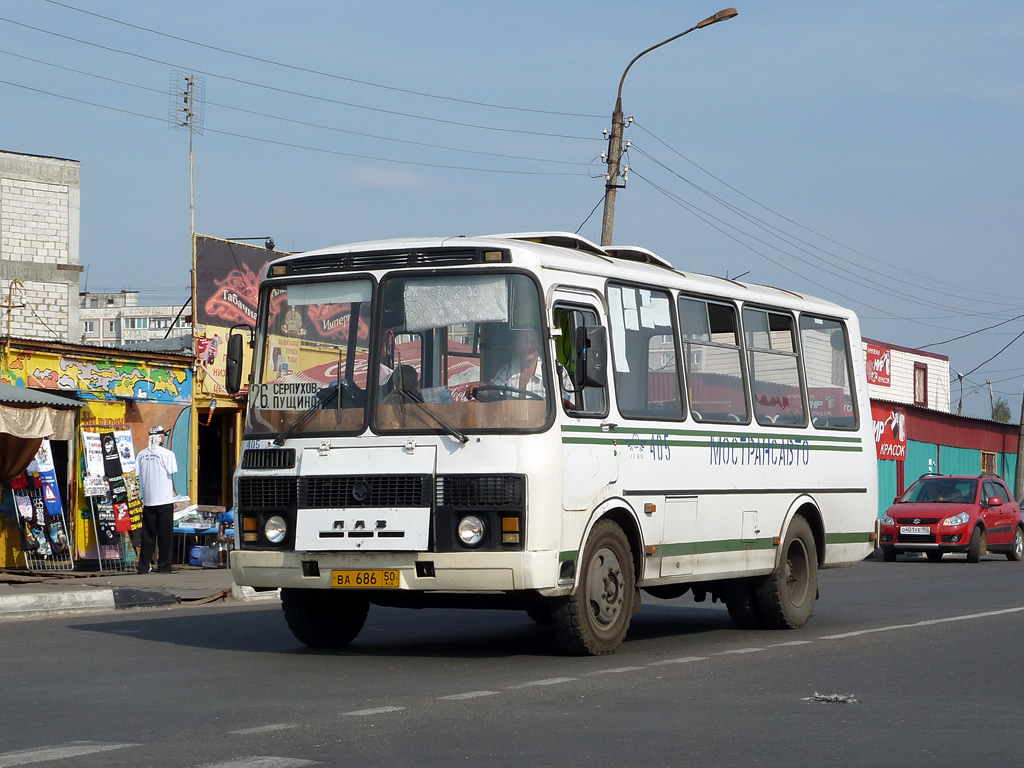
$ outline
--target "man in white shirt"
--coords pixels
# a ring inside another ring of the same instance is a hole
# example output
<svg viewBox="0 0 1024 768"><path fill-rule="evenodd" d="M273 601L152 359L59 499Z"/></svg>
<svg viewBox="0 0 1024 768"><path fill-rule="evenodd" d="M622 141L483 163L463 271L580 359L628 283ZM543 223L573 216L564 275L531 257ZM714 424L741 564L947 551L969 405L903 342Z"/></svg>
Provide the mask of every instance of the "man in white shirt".
<svg viewBox="0 0 1024 768"><path fill-rule="evenodd" d="M174 498L173 475L177 470L175 454L161 446L164 436L164 428L158 425L149 429L149 444L147 448L139 452L136 458L137 470L143 501L143 516L142 549L138 572L144 574L149 572L155 548L159 551L158 573L172 573L173 503Z"/></svg>
<svg viewBox="0 0 1024 768"><path fill-rule="evenodd" d="M495 385L522 390L543 397L546 391L541 348L540 334L536 329L526 328L513 331L513 340L516 356L496 372L492 380Z"/></svg>

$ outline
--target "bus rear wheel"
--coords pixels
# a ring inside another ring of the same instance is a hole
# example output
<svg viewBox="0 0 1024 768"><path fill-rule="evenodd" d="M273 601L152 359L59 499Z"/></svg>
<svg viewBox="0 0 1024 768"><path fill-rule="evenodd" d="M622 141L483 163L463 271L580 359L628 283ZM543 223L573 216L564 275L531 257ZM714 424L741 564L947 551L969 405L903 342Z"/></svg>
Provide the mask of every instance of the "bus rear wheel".
<svg viewBox="0 0 1024 768"><path fill-rule="evenodd" d="M775 629L795 629L803 626L810 619L817 593L817 550L810 526L802 515L796 515L790 523L782 547L781 557L773 572L762 580L755 589L757 611L765 627Z"/></svg>
<svg viewBox="0 0 1024 768"><path fill-rule="evenodd" d="M763 623L757 605L756 592L755 588L756 580L745 578L736 580L725 596L725 601L729 615L736 627L743 629L762 629Z"/></svg>
<svg viewBox="0 0 1024 768"><path fill-rule="evenodd" d="M369 610L369 601L365 596L355 593L289 588L281 588L282 607L288 625L293 634L300 642L314 648L339 648L347 645L354 640L364 626Z"/></svg>
<svg viewBox="0 0 1024 768"><path fill-rule="evenodd" d="M574 655L605 655L613 653L623 640L628 630L636 598L635 578L632 551L623 530L611 520L602 520L594 526L580 562L581 571L578 589L574 595L559 599L555 604L552 616L556 636L564 651Z"/></svg>

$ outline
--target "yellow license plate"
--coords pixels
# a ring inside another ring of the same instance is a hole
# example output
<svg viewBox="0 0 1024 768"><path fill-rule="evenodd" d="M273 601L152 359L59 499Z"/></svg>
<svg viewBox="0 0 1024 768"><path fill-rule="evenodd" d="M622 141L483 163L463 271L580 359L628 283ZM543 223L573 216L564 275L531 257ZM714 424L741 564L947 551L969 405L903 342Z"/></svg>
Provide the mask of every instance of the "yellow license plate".
<svg viewBox="0 0 1024 768"><path fill-rule="evenodd" d="M370 589L377 588L399 588L399 569L380 569L378 570L331 570L331 587L338 588Z"/></svg>

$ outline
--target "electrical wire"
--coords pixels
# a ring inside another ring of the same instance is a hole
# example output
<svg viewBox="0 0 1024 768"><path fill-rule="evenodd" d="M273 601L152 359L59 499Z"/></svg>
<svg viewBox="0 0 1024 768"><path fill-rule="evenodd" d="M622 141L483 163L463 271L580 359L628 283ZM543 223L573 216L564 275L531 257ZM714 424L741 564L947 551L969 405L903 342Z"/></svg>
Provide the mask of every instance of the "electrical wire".
<svg viewBox="0 0 1024 768"><path fill-rule="evenodd" d="M1019 319L1024 318L1024 314L1021 314L1002 322L949 339L942 341L918 346L917 349L922 350L927 348L946 344L976 335L983 332L1006 324Z"/></svg>
<svg viewBox="0 0 1024 768"><path fill-rule="evenodd" d="M194 68L84 40L6 18L0 16L0 21L91 47L169 67L181 69L209 77L270 91L367 111L425 121L481 130L556 138L590 141L603 141L597 137L547 133L527 130L484 125L432 117L348 102L317 95L268 85Z"/></svg>
<svg viewBox="0 0 1024 768"><path fill-rule="evenodd" d="M754 204L783 220L808 232L826 241L872 261L884 267L889 271L897 271L944 286L955 288L963 288L959 285L939 280L935 278L905 269L844 244L825 235L763 204L722 179L671 146L644 126L638 123L634 118L631 122L675 154L699 170ZM989 295L1017 301L1020 297L996 294ZM824 252L832 254L819 248Z"/></svg>
<svg viewBox="0 0 1024 768"><path fill-rule="evenodd" d="M134 29L210 50L262 63L302 72L370 87L429 98L482 107L556 116L588 118L602 118L606 116L510 106L435 94L381 84L287 63L219 47L134 24L53 0L43 0L48 3Z"/></svg>
<svg viewBox="0 0 1024 768"><path fill-rule="evenodd" d="M601 197L588 215L574 233L577 234L581 231L583 227L589 220L593 214L606 198L606 193L601 196Z"/></svg>
<svg viewBox="0 0 1024 768"><path fill-rule="evenodd" d="M345 152L258 137L206 127L205 132L274 145L339 156L413 166L486 173L545 176L587 176L586 173L479 168L404 160ZM149 115L72 97L0 79L0 84L6 85L86 105L156 121L165 122L165 118L159 118Z"/></svg>
<svg viewBox="0 0 1024 768"><path fill-rule="evenodd" d="M591 167L591 163L558 160L488 152L389 137L349 130L336 127L298 120L268 113L215 102L207 101L207 105L293 124L368 138L430 148L509 159L558 164ZM165 91L94 73L61 65L0 49L0 54L6 55L57 69L148 92L164 94Z"/></svg>

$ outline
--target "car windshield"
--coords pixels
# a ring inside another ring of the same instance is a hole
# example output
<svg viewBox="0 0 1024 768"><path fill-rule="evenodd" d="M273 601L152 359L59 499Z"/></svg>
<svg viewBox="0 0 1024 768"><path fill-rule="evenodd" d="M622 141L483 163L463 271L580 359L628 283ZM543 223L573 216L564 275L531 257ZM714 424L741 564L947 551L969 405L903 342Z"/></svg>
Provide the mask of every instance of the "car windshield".
<svg viewBox="0 0 1024 768"><path fill-rule="evenodd" d="M941 477L930 477L920 479L911 486L899 501L899 503L972 503L975 499L978 483L976 479Z"/></svg>

